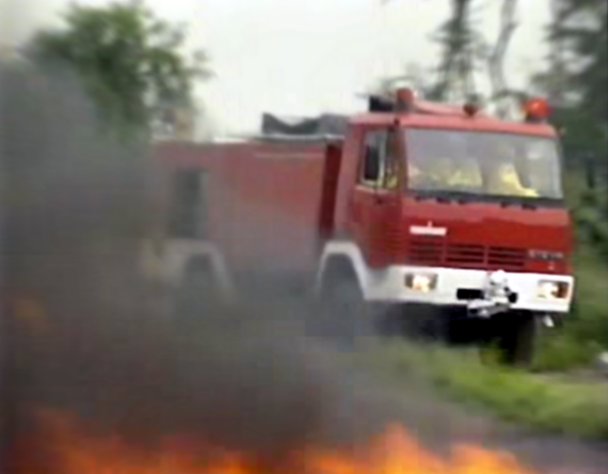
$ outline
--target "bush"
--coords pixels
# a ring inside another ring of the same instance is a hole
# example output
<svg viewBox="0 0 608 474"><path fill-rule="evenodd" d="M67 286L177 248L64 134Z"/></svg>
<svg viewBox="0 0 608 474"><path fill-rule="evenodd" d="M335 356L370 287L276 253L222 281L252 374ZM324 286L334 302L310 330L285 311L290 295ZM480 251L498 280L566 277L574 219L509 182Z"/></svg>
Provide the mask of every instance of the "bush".
<svg viewBox="0 0 608 474"><path fill-rule="evenodd" d="M608 203L606 199L606 190L601 187L594 189L588 187L582 174L574 171L566 175L566 187L569 206L572 208L577 232L577 245L578 249L576 259L577 295L572 314L568 317L564 328L542 341L542 348L536 367L543 370L564 370L587 364L594 359L598 352L608 348L608 244Z"/></svg>
<svg viewBox="0 0 608 474"><path fill-rule="evenodd" d="M593 362L599 353L608 349L608 285L608 268L596 253L584 250L578 254L576 264L577 285L575 302L572 312L566 319L563 327L546 333L541 341L539 353L534 365L535 370L542 371L564 371L586 366Z"/></svg>
<svg viewBox="0 0 608 474"><path fill-rule="evenodd" d="M534 363L533 367L534 371L541 372L550 372L565 371L580 367L587 366L593 362L602 350L602 346L597 341L587 341L575 337L567 332L556 334L546 338L541 343L539 353Z"/></svg>
<svg viewBox="0 0 608 474"><path fill-rule="evenodd" d="M608 348L608 266L602 258L592 251L581 251L578 256L576 265L577 285L577 301L571 326L565 330L580 340L586 340L598 342Z"/></svg>

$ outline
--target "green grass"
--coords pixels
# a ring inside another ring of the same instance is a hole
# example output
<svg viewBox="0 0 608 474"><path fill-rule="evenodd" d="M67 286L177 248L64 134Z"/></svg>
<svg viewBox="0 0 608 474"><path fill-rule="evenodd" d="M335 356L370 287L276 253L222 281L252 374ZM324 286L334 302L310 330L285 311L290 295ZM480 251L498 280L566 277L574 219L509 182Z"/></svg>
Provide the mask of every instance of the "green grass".
<svg viewBox="0 0 608 474"><path fill-rule="evenodd" d="M579 338L566 331L564 332L558 332L545 337L541 340L539 352L533 365L534 372L564 372L586 367L594 363L600 353L606 350L601 344L593 340L587 340Z"/></svg>
<svg viewBox="0 0 608 474"><path fill-rule="evenodd" d="M541 340L541 350L535 364L535 369L543 371L563 371L582 367L592 362L600 352L608 349L608 223L606 219L606 189L589 190L581 173L572 172L566 175L566 186L569 206L573 210L574 220L577 226L577 239L578 249L575 263L577 282L576 299L572 314L567 317L566 326Z"/></svg>
<svg viewBox="0 0 608 474"><path fill-rule="evenodd" d="M416 377L428 381L455 400L470 406L489 410L504 420L527 426L542 431L568 434L588 438L608 440L608 383L595 380L535 374L481 363L475 351L456 351L438 348L430 349L398 344L380 348L373 360L394 377Z"/></svg>
<svg viewBox="0 0 608 474"><path fill-rule="evenodd" d="M588 251L579 252L576 271L577 283L577 296L573 316L573 326L570 331L579 338L597 341L608 347L608 263L594 252Z"/></svg>
<svg viewBox="0 0 608 474"><path fill-rule="evenodd" d="M567 317L564 327L547 333L542 339L539 353L534 368L541 371L564 371L581 367L592 363L599 353L603 351L608 351L608 267L597 253L585 248L577 257L576 268L577 285L576 300L572 313Z"/></svg>

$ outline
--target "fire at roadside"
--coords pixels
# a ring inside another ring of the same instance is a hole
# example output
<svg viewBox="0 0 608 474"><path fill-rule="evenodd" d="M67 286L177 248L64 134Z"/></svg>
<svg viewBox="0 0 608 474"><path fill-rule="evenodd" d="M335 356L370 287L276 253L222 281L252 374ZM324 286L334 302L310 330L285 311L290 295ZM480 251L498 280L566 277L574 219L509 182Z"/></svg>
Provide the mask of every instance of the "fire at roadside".
<svg viewBox="0 0 608 474"><path fill-rule="evenodd" d="M2 471L10 474L143 473L182 472L186 474L270 474L301 469L303 474L438 473L528 473L511 458L477 449L458 450L452 460L443 461L427 452L399 428L374 442L390 420L372 408L363 416L364 401L348 390L348 377L333 366L330 356L301 335L297 325L299 308L264 294L244 307L227 310L214 322L176 328L164 293L140 280L137 249L148 225L146 146L122 146L100 137L90 108L69 76L5 70L3 74L2 133L3 292L2 377Z"/></svg>

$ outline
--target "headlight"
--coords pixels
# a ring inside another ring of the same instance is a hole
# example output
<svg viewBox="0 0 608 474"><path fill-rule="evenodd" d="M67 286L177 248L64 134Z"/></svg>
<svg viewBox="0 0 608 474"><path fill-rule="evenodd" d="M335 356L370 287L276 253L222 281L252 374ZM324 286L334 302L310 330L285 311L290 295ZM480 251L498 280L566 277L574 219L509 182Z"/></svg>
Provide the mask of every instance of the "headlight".
<svg viewBox="0 0 608 474"><path fill-rule="evenodd" d="M419 292L424 293L428 293L436 289L438 279L436 274L428 273L413 273L411 274L406 274L405 283L407 288Z"/></svg>
<svg viewBox="0 0 608 474"><path fill-rule="evenodd" d="M569 294L570 287L569 283L565 282L560 282L554 281L544 280L539 282L538 287L537 294L539 298L549 300L553 300L566 299Z"/></svg>

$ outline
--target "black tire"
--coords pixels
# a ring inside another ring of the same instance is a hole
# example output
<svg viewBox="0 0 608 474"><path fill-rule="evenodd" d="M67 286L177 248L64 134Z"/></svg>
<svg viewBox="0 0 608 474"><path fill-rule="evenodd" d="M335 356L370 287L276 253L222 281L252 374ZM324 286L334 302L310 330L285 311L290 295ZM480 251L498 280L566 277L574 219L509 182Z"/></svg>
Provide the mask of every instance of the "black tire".
<svg viewBox="0 0 608 474"><path fill-rule="evenodd" d="M374 328L379 336L389 339L402 339L408 336L410 328L408 324L409 321L402 305L396 304L398 305L387 305L379 311L376 317L376 323Z"/></svg>
<svg viewBox="0 0 608 474"><path fill-rule="evenodd" d="M325 276L320 296L320 306L316 320L316 330L317 334L350 344L354 343L362 337L370 334L372 326L369 309L353 271L330 271Z"/></svg>
<svg viewBox="0 0 608 474"><path fill-rule="evenodd" d="M495 351L499 362L505 365L529 369L533 364L537 346L539 327L539 322L534 314L525 312L512 312L507 314L501 315L494 320L490 322L491 332L491 336L486 339L486 343L483 351L490 347ZM483 357L488 352L481 352Z"/></svg>
<svg viewBox="0 0 608 474"><path fill-rule="evenodd" d="M179 322L190 322L194 323L211 320L218 313L221 301L217 281L207 260L194 260L188 264L184 272L182 280L177 290L175 300L175 319Z"/></svg>

